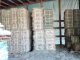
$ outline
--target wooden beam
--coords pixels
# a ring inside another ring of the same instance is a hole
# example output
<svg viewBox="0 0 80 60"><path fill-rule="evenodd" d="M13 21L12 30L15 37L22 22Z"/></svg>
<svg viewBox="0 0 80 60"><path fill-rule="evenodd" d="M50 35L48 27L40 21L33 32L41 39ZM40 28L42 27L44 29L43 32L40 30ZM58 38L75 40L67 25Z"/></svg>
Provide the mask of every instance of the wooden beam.
<svg viewBox="0 0 80 60"><path fill-rule="evenodd" d="M22 0L17 0L23 4L21 5L28 5L29 4L28 1L23 2Z"/></svg>
<svg viewBox="0 0 80 60"><path fill-rule="evenodd" d="M12 7L12 6L2 1L0 2L2 3L11 7Z"/></svg>
<svg viewBox="0 0 80 60"><path fill-rule="evenodd" d="M23 4L24 3L20 0L16 0L18 1Z"/></svg>
<svg viewBox="0 0 80 60"><path fill-rule="evenodd" d="M36 2L40 2L40 0L35 0Z"/></svg>
<svg viewBox="0 0 80 60"><path fill-rule="evenodd" d="M60 35L56 35L56 37L60 37ZM65 35L61 35L61 37L65 37Z"/></svg>
<svg viewBox="0 0 80 60"><path fill-rule="evenodd" d="M0 7L6 8L7 7L0 4Z"/></svg>
<svg viewBox="0 0 80 60"><path fill-rule="evenodd" d="M54 29L60 29L60 27L54 27ZM64 27L61 27L61 29L64 29Z"/></svg>
<svg viewBox="0 0 80 60"><path fill-rule="evenodd" d="M17 4L13 1L11 0L7 0L17 6L19 4Z"/></svg>
<svg viewBox="0 0 80 60"><path fill-rule="evenodd" d="M31 4L32 2L32 4L36 2L31 1L27 1Z"/></svg>
<svg viewBox="0 0 80 60"><path fill-rule="evenodd" d="M59 10L59 24L60 36L60 46L62 46L62 39L61 34L62 36L61 27L61 0L58 0L58 4Z"/></svg>
<svg viewBox="0 0 80 60"><path fill-rule="evenodd" d="M7 7L11 7L10 6L3 3L0 4Z"/></svg>
<svg viewBox="0 0 80 60"><path fill-rule="evenodd" d="M59 22L59 20L54 20L54 22ZM61 22L64 22L64 20L61 20Z"/></svg>

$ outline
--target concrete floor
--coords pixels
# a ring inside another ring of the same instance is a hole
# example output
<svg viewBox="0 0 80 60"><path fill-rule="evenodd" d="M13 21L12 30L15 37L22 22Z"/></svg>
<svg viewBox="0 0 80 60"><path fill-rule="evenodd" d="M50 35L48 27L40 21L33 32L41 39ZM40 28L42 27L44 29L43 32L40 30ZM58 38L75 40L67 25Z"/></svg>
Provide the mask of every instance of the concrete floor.
<svg viewBox="0 0 80 60"><path fill-rule="evenodd" d="M57 48L57 50L55 51L35 51L27 53L25 53L25 54L18 57L13 58L9 58L9 60L80 60L80 54L78 53L71 53L67 51L67 50L63 48L64 49Z"/></svg>
<svg viewBox="0 0 80 60"><path fill-rule="evenodd" d="M68 49L63 48L59 48L59 47L55 50L57 51L35 51L27 53L25 53L21 55L13 57L11 57L8 59L7 59L8 55L7 46L5 43L0 43L0 60L76 60L80 60L80 54L78 53L71 53L66 50ZM2 59L2 58L3 58L4 59Z"/></svg>

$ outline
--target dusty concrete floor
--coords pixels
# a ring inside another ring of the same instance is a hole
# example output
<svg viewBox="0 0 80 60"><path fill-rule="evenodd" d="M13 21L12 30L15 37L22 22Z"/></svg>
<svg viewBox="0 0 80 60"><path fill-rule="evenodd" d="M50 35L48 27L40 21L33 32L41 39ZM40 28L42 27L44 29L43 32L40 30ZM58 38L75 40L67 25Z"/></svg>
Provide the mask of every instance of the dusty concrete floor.
<svg viewBox="0 0 80 60"><path fill-rule="evenodd" d="M80 60L80 54L78 53L70 53L66 50L68 49L62 48L57 47L56 51L34 51L27 53L25 53L19 56L11 57L8 59L7 58L8 56L7 45L3 43L1 43L0 46L0 60L76 60ZM2 59L2 58L3 58L4 59Z"/></svg>
<svg viewBox="0 0 80 60"><path fill-rule="evenodd" d="M62 48L57 48L57 50L55 51L35 51L27 53L25 53L25 54L18 57L13 58L9 58L9 60L80 60L80 54L78 53L70 53L64 48L60 49Z"/></svg>

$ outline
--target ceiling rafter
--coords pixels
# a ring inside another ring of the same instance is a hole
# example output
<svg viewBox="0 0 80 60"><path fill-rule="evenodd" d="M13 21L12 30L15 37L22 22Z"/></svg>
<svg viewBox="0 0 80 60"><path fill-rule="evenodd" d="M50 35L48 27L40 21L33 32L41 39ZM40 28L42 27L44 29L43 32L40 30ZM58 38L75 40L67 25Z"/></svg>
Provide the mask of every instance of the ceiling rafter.
<svg viewBox="0 0 80 60"><path fill-rule="evenodd" d="M23 1L19 0L16 1L18 1L23 4Z"/></svg>
<svg viewBox="0 0 80 60"><path fill-rule="evenodd" d="M24 2L22 0L17 0L21 3L22 3L23 6L24 4Z"/></svg>
<svg viewBox="0 0 80 60"><path fill-rule="evenodd" d="M27 1L31 4L36 3L34 2L29 0Z"/></svg>
<svg viewBox="0 0 80 60"><path fill-rule="evenodd" d="M1 3L1 5L2 5L6 7L10 7L8 5Z"/></svg>
<svg viewBox="0 0 80 60"><path fill-rule="evenodd" d="M23 3L17 0L11 0L14 2L18 4L22 4Z"/></svg>
<svg viewBox="0 0 80 60"><path fill-rule="evenodd" d="M11 7L11 5L6 3L7 2L1 1L1 3L5 4Z"/></svg>
<svg viewBox="0 0 80 60"><path fill-rule="evenodd" d="M1 6L0 7L3 6L9 8L19 6L32 4L37 3L41 3L47 1L52 1L50 0L3 0L0 2Z"/></svg>
<svg viewBox="0 0 80 60"><path fill-rule="evenodd" d="M7 7L0 4L0 7L7 8Z"/></svg>
<svg viewBox="0 0 80 60"><path fill-rule="evenodd" d="M23 2L29 4L29 0L23 0Z"/></svg>
<svg viewBox="0 0 80 60"><path fill-rule="evenodd" d="M19 4L17 4L12 0L7 0L9 1L17 6Z"/></svg>
<svg viewBox="0 0 80 60"><path fill-rule="evenodd" d="M11 6L16 6L16 4L10 0L1 0L4 2L10 5Z"/></svg>

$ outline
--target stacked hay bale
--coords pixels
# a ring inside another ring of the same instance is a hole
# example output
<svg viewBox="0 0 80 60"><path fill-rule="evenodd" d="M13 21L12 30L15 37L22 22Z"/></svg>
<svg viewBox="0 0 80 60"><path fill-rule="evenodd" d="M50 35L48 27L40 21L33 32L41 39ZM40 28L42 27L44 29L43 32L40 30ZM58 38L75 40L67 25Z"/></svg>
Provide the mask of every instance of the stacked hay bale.
<svg viewBox="0 0 80 60"><path fill-rule="evenodd" d="M73 22L73 10L66 10L64 14L64 20L65 32L65 37L66 35L65 39L65 43L67 47L69 46L71 45L69 45L71 41L70 38L71 35L74 35Z"/></svg>
<svg viewBox="0 0 80 60"><path fill-rule="evenodd" d="M53 10L45 10L41 8L34 8L32 12L33 22L33 26L34 36L33 34L34 42L34 49L37 50L55 50L54 36L53 22Z"/></svg>
<svg viewBox="0 0 80 60"><path fill-rule="evenodd" d="M77 46L76 44L80 43L80 35L79 37L80 33L79 30L80 32L80 25L79 27L80 23L79 18L80 20L79 15L80 17L80 10L75 10L77 9L73 10L66 10L65 13L64 17L65 15L65 21L64 19L65 23L64 21L65 25L65 37L66 35L65 39L66 47L69 48L73 49L74 48L75 51L77 49L74 47L71 46L74 46L74 44ZM78 47L78 49L79 49L79 48Z"/></svg>
<svg viewBox="0 0 80 60"><path fill-rule="evenodd" d="M79 28L78 29L80 28L79 24L80 26L80 10L76 9L72 11L74 12L73 15L74 19L74 23L73 23L75 28Z"/></svg>
<svg viewBox="0 0 80 60"><path fill-rule="evenodd" d="M8 48L9 52L9 56L15 55L14 56L22 54L30 51L30 35L29 22L30 21L29 17L29 13L26 8L21 8L23 7L19 8L13 8L5 10L3 8L2 13L2 14L1 18L2 16L2 22L4 26L5 24L6 29L10 30L12 32L11 37L11 38L8 42L9 50Z"/></svg>
<svg viewBox="0 0 80 60"><path fill-rule="evenodd" d="M34 44L34 49L37 50L44 50L45 48L44 36L43 23L43 15L44 17L43 13L43 9L42 8L40 9L41 8L37 9L39 8L34 8L32 12L32 17L33 19L32 23L33 21L32 25L33 23L33 28L34 34L33 32L34 36L33 34Z"/></svg>
<svg viewBox="0 0 80 60"><path fill-rule="evenodd" d="M45 36L46 49L49 50L55 50L55 38L53 25L53 10L49 9L48 10L44 10L44 24Z"/></svg>

